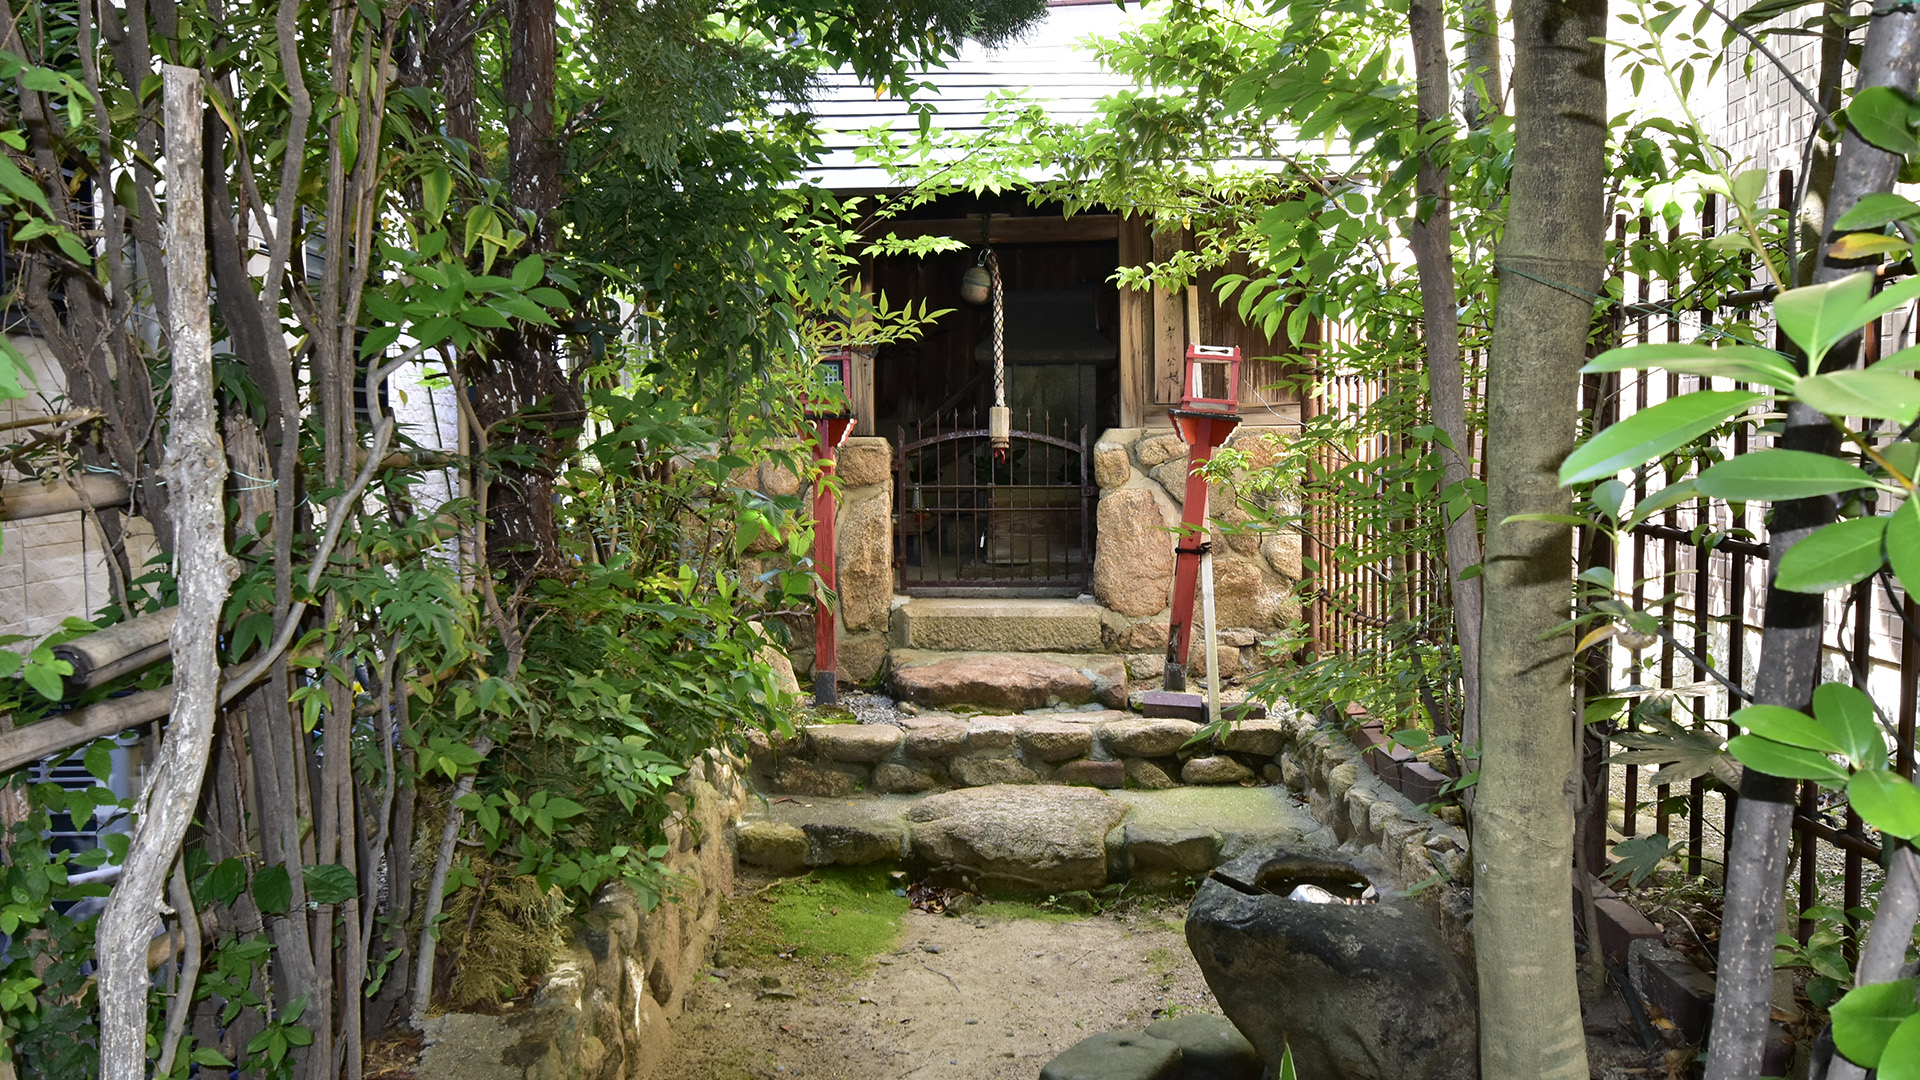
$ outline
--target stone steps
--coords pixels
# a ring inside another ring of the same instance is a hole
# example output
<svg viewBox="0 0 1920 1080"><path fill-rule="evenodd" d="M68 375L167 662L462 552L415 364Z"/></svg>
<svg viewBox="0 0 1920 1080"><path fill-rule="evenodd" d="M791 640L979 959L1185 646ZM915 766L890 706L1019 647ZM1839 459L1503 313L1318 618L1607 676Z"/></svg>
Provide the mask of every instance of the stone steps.
<svg viewBox="0 0 1920 1080"><path fill-rule="evenodd" d="M1169 884L1204 875L1225 860L1283 845L1333 846L1336 838L1280 787L1183 789L1116 792L1034 785L995 785L918 797L891 795L838 798L781 798L749 811L736 829L740 863L773 873L790 873L823 865L910 864L936 877L983 891L1047 893L1095 889L1109 883Z"/></svg>
<svg viewBox="0 0 1920 1080"><path fill-rule="evenodd" d="M966 716L937 712L905 717L897 724L833 724L808 726L781 741L757 734L749 741L755 789L769 794L842 797L861 792L896 794L1000 784L1051 784L1112 789L1164 789L1182 785L1243 786L1277 782L1283 775L1278 758L1287 735L1283 721L1249 719L1216 738L1195 742L1203 726L1185 719L1140 717L1122 710L1094 708Z"/></svg>
<svg viewBox="0 0 1920 1080"><path fill-rule="evenodd" d="M1111 708L1125 708L1129 689L1126 664L1121 657L1102 654L1047 652L1011 653L983 651L942 651L900 648L891 651L889 683L897 700L925 706L967 707L978 710L1016 712L1049 707L1101 704Z"/></svg>
<svg viewBox="0 0 1920 1080"><path fill-rule="evenodd" d="M895 649L1016 653L1097 651L1103 649L1102 608L1091 600L1015 598L1002 599L913 597L891 610L889 645Z"/></svg>

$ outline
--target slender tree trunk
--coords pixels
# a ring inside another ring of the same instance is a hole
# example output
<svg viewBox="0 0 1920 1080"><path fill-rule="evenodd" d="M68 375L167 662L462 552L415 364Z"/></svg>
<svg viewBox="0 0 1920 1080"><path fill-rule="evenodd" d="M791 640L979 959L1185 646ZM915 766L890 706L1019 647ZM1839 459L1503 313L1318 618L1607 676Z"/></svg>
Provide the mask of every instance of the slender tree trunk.
<svg viewBox="0 0 1920 1080"><path fill-rule="evenodd" d="M1499 19L1494 0L1466 0L1462 12L1467 68L1470 77L1466 86L1461 110L1466 125L1478 129L1504 110L1505 91L1500 50Z"/></svg>
<svg viewBox="0 0 1920 1080"><path fill-rule="evenodd" d="M1745 770L1728 850L1723 927L1706 1080L1740 1080L1759 1075L1773 987L1773 950L1785 884L1797 782ZM1823 596L1781 591L1771 583L1782 555L1801 539L1835 519L1835 507L1829 498L1783 501L1774 507L1770 538L1770 571L1754 702L1805 710L1820 678ZM1838 236L1834 223L1866 194L1889 191L1899 172L1901 156L1873 147L1850 128L1842 137L1813 284L1836 280L1871 263L1833 261L1825 250ZM1911 94L1920 78L1920 14L1905 6L1872 14L1859 67L1858 86L1891 86ZM1823 414L1795 401L1788 409L1786 427L1777 444L1783 448L1831 454L1839 449L1839 434ZM1838 370L1856 363L1861 341L1857 334L1831 351L1824 367Z"/></svg>
<svg viewBox="0 0 1920 1080"><path fill-rule="evenodd" d="M1480 1002L1482 1075L1492 1080L1584 1080L1588 1074L1574 957L1571 878L1576 770L1569 721L1572 711L1572 638L1558 629L1568 617L1572 595L1570 530L1565 525L1507 521L1512 514L1569 513L1571 495L1558 484L1556 471L1576 440L1579 379L1603 271L1603 189L1607 127L1604 52L1593 40L1606 33L1606 0L1516 0L1514 90L1516 141L1508 227L1499 249L1500 288L1488 371L1488 525L1482 653L1481 775L1474 807L1475 936Z"/></svg>
<svg viewBox="0 0 1920 1080"><path fill-rule="evenodd" d="M224 485L227 471L215 417L201 182L201 80L195 69L167 65L163 70L166 125L167 254L171 295L170 343L173 378L165 470L176 509L174 546L181 608L172 633L175 697L170 721L152 778L137 806L138 819L119 880L108 901L98 928L101 1074L107 1080L141 1080L146 1071L147 947L160 915L161 895L198 801L211 745L220 688L216 638L234 564L225 549Z"/></svg>
<svg viewBox="0 0 1920 1080"><path fill-rule="evenodd" d="M1450 139L1441 133L1423 156L1416 177L1417 209L1406 230L1415 259L1422 300L1429 399L1434 422L1452 445L1441 449L1446 487L1464 484L1471 477L1470 437L1467 425L1458 315L1459 304L1453 265L1451 196L1447 173ZM1470 505L1468 511L1447 522L1444 534L1454 630L1462 664L1464 699L1459 735L1469 754L1479 739L1481 612L1481 580L1462 576L1482 559L1477 516ZM1440 0L1411 0L1409 19L1418 83L1418 113L1423 130L1444 130L1449 121L1450 74L1445 36L1444 8Z"/></svg>

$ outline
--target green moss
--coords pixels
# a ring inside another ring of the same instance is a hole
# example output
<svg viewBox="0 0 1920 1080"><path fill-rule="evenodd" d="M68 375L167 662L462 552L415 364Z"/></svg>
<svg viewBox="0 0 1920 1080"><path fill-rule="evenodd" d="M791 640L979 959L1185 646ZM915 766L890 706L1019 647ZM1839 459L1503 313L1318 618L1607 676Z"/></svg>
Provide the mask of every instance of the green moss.
<svg viewBox="0 0 1920 1080"><path fill-rule="evenodd" d="M775 883L749 899L736 902L738 939L730 943L763 960L785 956L847 971L861 969L872 957L893 948L909 901L893 893L894 886L884 867L823 868L805 876Z"/></svg>

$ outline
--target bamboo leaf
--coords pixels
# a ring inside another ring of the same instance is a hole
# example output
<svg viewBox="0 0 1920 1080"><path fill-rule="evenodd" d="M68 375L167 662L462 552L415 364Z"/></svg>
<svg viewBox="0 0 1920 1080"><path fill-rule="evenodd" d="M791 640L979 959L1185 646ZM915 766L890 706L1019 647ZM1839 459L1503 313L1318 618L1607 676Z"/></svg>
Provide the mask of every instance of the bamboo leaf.
<svg viewBox="0 0 1920 1080"><path fill-rule="evenodd" d="M1920 791L1911 780L1884 769L1854 773L1847 787L1849 803L1865 822L1887 835L1909 840L1920 838Z"/></svg>
<svg viewBox="0 0 1920 1080"><path fill-rule="evenodd" d="M1604 429L1575 450L1560 467L1560 484L1570 485L1598 479L1656 460L1736 415L1768 399L1767 395L1743 391L1704 391L1670 399Z"/></svg>
<svg viewBox="0 0 1920 1080"><path fill-rule="evenodd" d="M1888 518L1875 516L1852 519L1825 526L1796 543L1781 559L1775 584L1788 591L1818 593L1856 583L1877 571L1883 563L1882 547Z"/></svg>
<svg viewBox="0 0 1920 1080"><path fill-rule="evenodd" d="M1765 774L1792 779L1822 781L1834 784L1844 783L1847 778L1846 771L1823 754L1803 748L1791 746L1754 734L1742 734L1729 741L1728 749L1741 764Z"/></svg>
<svg viewBox="0 0 1920 1080"><path fill-rule="evenodd" d="M1743 454L1710 467L1698 476L1695 486L1700 494L1732 501L1766 500L1771 501L1819 496L1870 487L1875 483L1871 476L1857 466L1831 455L1796 450L1774 449Z"/></svg>

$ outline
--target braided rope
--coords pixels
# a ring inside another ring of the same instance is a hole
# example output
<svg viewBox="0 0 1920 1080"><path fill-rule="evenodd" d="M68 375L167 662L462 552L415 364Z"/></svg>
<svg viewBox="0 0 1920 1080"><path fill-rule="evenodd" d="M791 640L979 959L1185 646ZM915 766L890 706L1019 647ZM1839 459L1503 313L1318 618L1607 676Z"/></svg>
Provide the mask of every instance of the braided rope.
<svg viewBox="0 0 1920 1080"><path fill-rule="evenodd" d="M1004 352L1004 288L995 253L989 248L986 254L986 264L990 274L993 334L994 388L994 405L1006 407L1006 382Z"/></svg>

